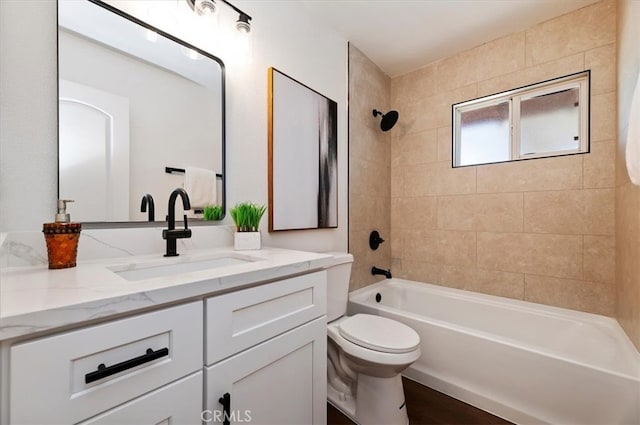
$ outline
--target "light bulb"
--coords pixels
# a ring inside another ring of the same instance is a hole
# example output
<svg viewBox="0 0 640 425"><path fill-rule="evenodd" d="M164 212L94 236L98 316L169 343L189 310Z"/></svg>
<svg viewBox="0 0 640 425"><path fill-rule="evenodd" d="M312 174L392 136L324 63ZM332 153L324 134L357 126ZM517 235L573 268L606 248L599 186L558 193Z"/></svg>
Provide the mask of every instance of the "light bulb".
<svg viewBox="0 0 640 425"><path fill-rule="evenodd" d="M151 42L155 42L157 41L159 37L158 33L152 30L148 29L147 31L146 29L146 39Z"/></svg>
<svg viewBox="0 0 640 425"><path fill-rule="evenodd" d="M182 53L190 59L194 60L198 60L202 58L202 57L198 52L193 49L186 47L182 47Z"/></svg>
<svg viewBox="0 0 640 425"><path fill-rule="evenodd" d="M244 33L248 33L251 31L251 27L249 21L250 19L248 15L241 13L239 16L238 20L236 22L236 28L239 32Z"/></svg>
<svg viewBox="0 0 640 425"><path fill-rule="evenodd" d="M216 13L216 5L214 0L195 0L194 4L194 8L198 14L198 15L210 17Z"/></svg>

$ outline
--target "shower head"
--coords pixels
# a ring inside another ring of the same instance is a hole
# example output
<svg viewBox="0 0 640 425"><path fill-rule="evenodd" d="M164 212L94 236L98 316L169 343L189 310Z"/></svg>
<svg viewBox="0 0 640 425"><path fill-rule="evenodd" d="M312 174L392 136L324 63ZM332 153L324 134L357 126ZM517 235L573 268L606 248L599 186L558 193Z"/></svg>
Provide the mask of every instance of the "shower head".
<svg viewBox="0 0 640 425"><path fill-rule="evenodd" d="M391 129L396 123L399 117L399 113L393 109L385 114L373 108L373 116L381 115L382 117L380 125L381 131L385 132Z"/></svg>

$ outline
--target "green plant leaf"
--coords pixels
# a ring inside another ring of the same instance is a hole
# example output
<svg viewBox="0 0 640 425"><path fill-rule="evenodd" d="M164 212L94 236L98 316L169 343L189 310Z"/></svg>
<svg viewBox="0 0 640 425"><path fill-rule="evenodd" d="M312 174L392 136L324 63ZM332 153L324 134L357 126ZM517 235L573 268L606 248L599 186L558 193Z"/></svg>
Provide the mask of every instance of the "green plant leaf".
<svg viewBox="0 0 640 425"><path fill-rule="evenodd" d="M223 213L222 208L221 206L212 204L209 204L204 206L203 215L204 220L210 220L208 221L217 220L221 220L222 218Z"/></svg>
<svg viewBox="0 0 640 425"><path fill-rule="evenodd" d="M259 224L263 215L266 211L266 206L263 205L259 206L249 202L237 203L230 211L230 214L236 226L237 232L255 232L259 230Z"/></svg>

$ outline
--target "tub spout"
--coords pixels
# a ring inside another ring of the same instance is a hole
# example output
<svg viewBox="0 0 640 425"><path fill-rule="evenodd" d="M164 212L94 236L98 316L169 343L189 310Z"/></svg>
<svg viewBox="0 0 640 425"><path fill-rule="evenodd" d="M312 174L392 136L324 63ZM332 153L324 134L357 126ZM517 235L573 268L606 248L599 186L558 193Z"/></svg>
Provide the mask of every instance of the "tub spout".
<svg viewBox="0 0 640 425"><path fill-rule="evenodd" d="M373 268L372 266L371 273L373 275L382 275L386 277L387 279L391 279L392 277L392 275L390 269L388 270L381 269L374 266Z"/></svg>

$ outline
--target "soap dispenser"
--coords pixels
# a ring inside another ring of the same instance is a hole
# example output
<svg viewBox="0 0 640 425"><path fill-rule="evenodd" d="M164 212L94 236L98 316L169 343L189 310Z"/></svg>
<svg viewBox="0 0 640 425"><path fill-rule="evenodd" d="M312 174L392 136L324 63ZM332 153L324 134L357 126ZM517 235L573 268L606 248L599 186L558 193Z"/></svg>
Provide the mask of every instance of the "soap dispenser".
<svg viewBox="0 0 640 425"><path fill-rule="evenodd" d="M77 250L81 227L81 223L74 223L70 221L70 214L66 212L66 204L73 200L58 200L57 205L57 212L55 215L55 222L43 224L43 231L47 246L49 269L56 269L76 267Z"/></svg>

